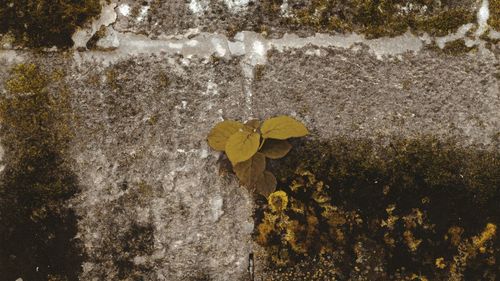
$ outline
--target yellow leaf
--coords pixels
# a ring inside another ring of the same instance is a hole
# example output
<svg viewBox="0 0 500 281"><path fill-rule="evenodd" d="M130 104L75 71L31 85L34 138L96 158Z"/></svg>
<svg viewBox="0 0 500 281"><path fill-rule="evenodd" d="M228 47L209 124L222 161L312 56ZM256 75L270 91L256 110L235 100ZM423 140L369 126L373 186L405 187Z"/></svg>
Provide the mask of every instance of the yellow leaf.
<svg viewBox="0 0 500 281"><path fill-rule="evenodd" d="M257 179L255 183L254 184L254 189L260 194L261 194L267 198L271 193L275 191L277 185L277 181L275 177L272 173L268 171L264 171Z"/></svg>
<svg viewBox="0 0 500 281"><path fill-rule="evenodd" d="M236 121L231 120L227 120L217 124L210 132L208 136L208 143L214 150L223 151L225 150L226 143L230 136L239 131L243 128L243 124Z"/></svg>
<svg viewBox="0 0 500 281"><path fill-rule="evenodd" d="M286 116L279 116L266 120L262 125L261 130L263 138L267 138L278 139L282 140L294 137L301 137L307 135L308 131L304 125L300 122L290 117Z"/></svg>
<svg viewBox="0 0 500 281"><path fill-rule="evenodd" d="M265 156L261 153L257 152L253 157L243 162L236 164L233 168L237 176L242 184L246 186L251 186L265 170L266 161L265 160Z"/></svg>
<svg viewBox="0 0 500 281"><path fill-rule="evenodd" d="M277 140L269 139L267 140L266 140L261 150L259 151L262 153L267 157L271 159L278 159L283 157L289 152L292 147L292 146L288 141L284 140Z"/></svg>
<svg viewBox="0 0 500 281"><path fill-rule="evenodd" d="M259 147L260 141L260 134L256 133L249 132L243 131L239 131L230 136L226 144L225 149L227 155L233 166L239 163L247 160L251 158L257 151Z"/></svg>

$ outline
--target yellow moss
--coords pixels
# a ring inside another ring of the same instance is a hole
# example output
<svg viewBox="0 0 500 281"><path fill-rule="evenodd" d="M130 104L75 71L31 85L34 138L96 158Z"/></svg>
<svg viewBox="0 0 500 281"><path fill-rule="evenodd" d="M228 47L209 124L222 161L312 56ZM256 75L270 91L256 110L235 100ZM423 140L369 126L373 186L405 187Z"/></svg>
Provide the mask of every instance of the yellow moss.
<svg viewBox="0 0 500 281"><path fill-rule="evenodd" d="M437 268L442 269L444 269L446 266L446 262L445 264L444 259L443 257L439 257L441 258L437 258L435 261L435 264Z"/></svg>
<svg viewBox="0 0 500 281"><path fill-rule="evenodd" d="M474 50L477 50L477 46L472 46L470 47L466 46L464 39L459 39L446 43L446 44L442 51L447 54L455 55L467 53Z"/></svg>
<svg viewBox="0 0 500 281"><path fill-rule="evenodd" d="M407 230L403 233L403 235L407 245L411 252L415 252L418 248L422 242L422 240L420 239L416 239L411 231Z"/></svg>
<svg viewBox="0 0 500 281"><path fill-rule="evenodd" d="M286 232L284 238L290 245L293 251L297 252L298 253L302 253L302 254L307 252L307 249L306 244L299 240L300 239L298 236L302 235L305 230L305 226L295 220L291 220L289 224L286 229Z"/></svg>
<svg viewBox="0 0 500 281"><path fill-rule="evenodd" d="M500 31L500 0L489 0L489 8L490 16L488 20L488 23L490 26L498 31Z"/></svg>
<svg viewBox="0 0 500 281"><path fill-rule="evenodd" d="M272 211L276 212L280 212L286 209L286 208L288 204L288 198L287 194L283 191L276 191L269 195L268 200L269 207L270 207Z"/></svg>
<svg viewBox="0 0 500 281"><path fill-rule="evenodd" d="M48 89L50 83L57 83L61 79L60 69L54 72L44 73L35 64L21 64L14 67L11 71L12 75L5 83L8 94L0 100L0 119L6 129L4 137L5 145L12 151L16 151L20 153L19 157L14 157L19 160L21 155L32 157L42 156L48 148L57 149L59 153L66 148L69 140L73 134L70 124L73 117L70 112L70 107L68 99L68 93L62 85L59 94L51 94ZM10 149L11 145L15 149Z"/></svg>
<svg viewBox="0 0 500 281"><path fill-rule="evenodd" d="M478 236L476 236L472 238L473 244L476 249L481 249L487 241L491 240L496 234L497 225L490 223L488 223L484 231Z"/></svg>
<svg viewBox="0 0 500 281"><path fill-rule="evenodd" d="M453 280L459 280L463 277L463 273L470 262L477 258L478 254L479 253L483 254L487 253L487 243L495 237L496 233L497 226L492 223L488 223L483 231L479 235L475 236L470 239L465 239L457 246L458 252L453 258L453 262L450 266L450 275ZM495 256L493 255L485 262L491 262L491 258Z"/></svg>
<svg viewBox="0 0 500 281"><path fill-rule="evenodd" d="M412 213L410 215L404 216L401 218L404 220L406 229L416 228L418 226L422 226L423 222L423 214L420 209L414 209L416 208L412 209Z"/></svg>
<svg viewBox="0 0 500 281"><path fill-rule="evenodd" d="M382 227L386 227L390 230L394 229L394 227L395 223L399 220L399 216L393 215L393 211L395 210L396 206L395 204L390 204L386 209L388 216L386 220L382 220L381 225Z"/></svg>
<svg viewBox="0 0 500 281"><path fill-rule="evenodd" d="M106 76L106 84L110 86L113 90L118 90L120 89L120 85L118 81L118 74L116 70L112 68L110 69L108 69L105 74Z"/></svg>
<svg viewBox="0 0 500 281"><path fill-rule="evenodd" d="M14 77L6 82L6 88L10 93L15 94L36 94L42 92L47 86L49 81L47 79L45 75L42 75L38 67L34 64L21 64L14 67L11 71Z"/></svg>
<svg viewBox="0 0 500 281"><path fill-rule="evenodd" d="M384 241L388 246L393 247L395 246L395 242L396 242L394 238L389 234L391 233L386 233L388 232L384 233Z"/></svg>
<svg viewBox="0 0 500 281"><path fill-rule="evenodd" d="M296 176L288 188L289 194L283 190L272 193L268 199L268 206L261 221L258 225L256 239L259 244L267 247L272 260L278 260L282 265L284 256L291 258L299 256L306 256L332 252L335 243L343 243L345 235L342 229L347 222L356 220L356 215L344 211L332 205L329 197L325 192L327 188L322 181L318 181L315 175L309 171L298 169L295 172ZM319 228L326 228L326 232L321 232Z"/></svg>
<svg viewBox="0 0 500 281"><path fill-rule="evenodd" d="M465 237L465 233L470 233L487 216L493 221L497 218L494 209L498 192L498 152L462 148L454 141L439 141L432 137L408 140L391 140L388 146L379 147L371 142L362 140L338 139L325 142L312 141L303 143L285 159L283 166L276 166L283 190L288 194L289 203L285 213L294 222L289 225L278 222L272 229L264 247L271 255L288 256L292 265L308 257L316 257L322 253L349 253L339 258L339 264L350 260L353 242L365 235L375 247L384 252L388 280L407 280L412 272L425 272L429 280L437 280L444 276L448 270L456 276L469 272L476 277L474 270L482 265L490 275L495 261L492 252L496 248L497 240L491 238L492 226L487 226L483 234L479 231L474 241L481 247L475 248L471 236ZM478 218L472 215L479 206L486 215ZM321 191L329 196L330 200L321 198ZM265 213L270 211L269 206L262 206ZM477 200L482 193L485 199ZM444 264L445 271L439 270ZM260 213L256 225L260 223ZM456 258L449 258L456 254Z"/></svg>
<svg viewBox="0 0 500 281"><path fill-rule="evenodd" d="M335 228L343 225L347 222L346 215L340 212L340 211L337 207L329 205L325 206L324 205L324 210L321 214L327 221L328 225Z"/></svg>
<svg viewBox="0 0 500 281"><path fill-rule="evenodd" d="M265 245L269 243L269 238L272 233L277 231L277 226L278 228L277 222L279 218L277 215L270 213L265 213L264 216L262 223L259 224L257 228L258 232L258 235L256 239L257 242L262 245Z"/></svg>
<svg viewBox="0 0 500 281"><path fill-rule="evenodd" d="M260 81L263 78L265 70L265 65L257 64L254 68L254 77L256 81Z"/></svg>
<svg viewBox="0 0 500 281"><path fill-rule="evenodd" d="M461 236L464 231L464 229L460 227L456 226L452 226L454 227L449 228L448 233L445 237L445 240L450 240L451 244L455 246L458 246L461 241Z"/></svg>
<svg viewBox="0 0 500 281"><path fill-rule="evenodd" d="M369 38L401 35L409 29L417 32L425 31L437 36L442 36L454 31L464 24L474 21L474 12L472 8L467 6L459 6L450 8L437 2L422 0L399 1L389 0L372 1L362 0L343 1L339 0L311 0L308 4L293 6L290 11L293 17L287 17L286 21L296 25L313 27L316 31L330 31L349 32L353 31L362 32ZM276 14L280 12L268 8L268 14Z"/></svg>
<svg viewBox="0 0 500 281"><path fill-rule="evenodd" d="M5 82L5 91L0 97L1 142L5 150L5 165L0 186L0 220L2 224L0 231L0 244L11 243L10 249L0 247L1 256L16 256L27 249L34 250L27 256L20 255L17 259L0 259L2 270L2 278L13 280L20 275L8 275L19 271L28 276L38 276L40 280L53 279L60 274L60 278L75 279L78 272L80 258L75 246L76 220L73 213L68 209L66 200L78 192L77 177L67 168L65 158L73 133L73 116L69 99L69 93L64 82L64 72L59 69L52 71L43 69L33 64L21 64L12 68L9 79ZM35 265L44 268L55 268L50 272L34 273ZM59 272L65 267L69 271ZM53 277L47 276L51 272ZM54 258L47 259L48 255Z"/></svg>
<svg viewBox="0 0 500 281"><path fill-rule="evenodd" d="M421 281L428 281L428 278L425 276L418 274L412 274L412 277L411 275L410 280Z"/></svg>
<svg viewBox="0 0 500 281"><path fill-rule="evenodd" d="M451 32L455 31L461 26L466 23L474 22L474 13L472 9L460 8L451 9L442 11L428 18L419 18L417 21L417 25L418 29L425 31L435 36L444 36Z"/></svg>

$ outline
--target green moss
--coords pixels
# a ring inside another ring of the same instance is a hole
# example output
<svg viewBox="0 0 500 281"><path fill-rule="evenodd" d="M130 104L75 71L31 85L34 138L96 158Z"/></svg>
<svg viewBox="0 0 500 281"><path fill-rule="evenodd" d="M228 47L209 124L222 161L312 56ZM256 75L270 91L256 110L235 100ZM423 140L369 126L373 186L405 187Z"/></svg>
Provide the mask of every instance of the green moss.
<svg viewBox="0 0 500 281"><path fill-rule="evenodd" d="M442 36L454 31L463 24L474 21L474 12L472 7L460 5L456 3L448 1L441 3L436 1L422 0L403 1L397 0L382 0L378 1L364 0L343 1L339 0L312 0L308 4L296 5L291 6L292 17L282 19L290 24L298 26L309 26L317 31L358 32L363 33L370 38L375 38L383 36L395 36L405 33L408 29L418 32L424 31L436 36ZM265 13L271 17L281 17L279 6L282 1L268 0L261 4Z"/></svg>
<svg viewBox="0 0 500 281"><path fill-rule="evenodd" d="M65 208L65 201L78 191L76 176L67 169L62 156L67 150L69 142L72 136L71 123L72 118L67 93L60 81L62 72L57 71L46 73L33 64L22 64L13 68L10 79L5 82L6 94L0 98L1 142L6 152L4 158L6 165L0 183L0 259L0 271L4 279L13 280L20 277L27 280L46 280L49 275L64 277L74 281L80 269L81 258L78 247L73 238L76 234L76 218L73 212ZM52 92L53 86L57 86L59 92Z"/></svg>
<svg viewBox="0 0 500 281"><path fill-rule="evenodd" d="M490 0L489 3L489 8L490 16L488 20L488 24L493 28L497 30L500 30L500 0Z"/></svg>
<svg viewBox="0 0 500 281"><path fill-rule="evenodd" d="M5 0L0 3L0 33L4 33L11 32L16 39L16 43L26 45L32 47L50 47L54 46L63 47L69 47L73 44L71 37L77 27L81 25L90 18L97 16L101 9L99 0L61 0L57 1L43 0Z"/></svg>
<svg viewBox="0 0 500 281"><path fill-rule="evenodd" d="M260 81L264 75L265 73L265 65L261 65L259 64L254 67L254 78L258 81Z"/></svg>
<svg viewBox="0 0 500 281"><path fill-rule="evenodd" d="M447 42L445 46L442 50L440 49L443 53L450 55L458 55L467 53L474 50L477 50L477 46L468 47L463 39L460 39L449 42ZM434 49L439 49L436 45Z"/></svg>
<svg viewBox="0 0 500 281"><path fill-rule="evenodd" d="M472 9L458 8L442 11L436 14L423 18L417 18L416 23L416 29L421 30L427 32L432 35L437 36L444 36L451 32L455 32L458 28L464 24L469 23L474 21L475 16Z"/></svg>
<svg viewBox="0 0 500 281"><path fill-rule="evenodd" d="M454 140L441 140L427 135L412 139L394 139L383 146L371 140L339 138L328 141L297 141L291 153L280 161L270 163L271 169L280 180L278 185L288 196L287 208L282 211L259 199L255 217L257 226L255 236L258 242L266 248L271 259L270 266L273 270L283 265L289 266L326 255L338 257L339 272L352 272L352 261L359 258L357 251L359 239L371 241L383 252L383 272L388 280L399 280L395 276L410 276L416 272L426 276L430 280L445 280L459 271L464 275L466 280L480 280L484 274L495 274L496 267L490 261L500 258L500 240L489 239L481 255L470 247L471 241L478 240L487 225L500 225L500 213L497 206L500 195L500 152L496 150L485 150L463 147ZM443 257L448 266L445 270L435 267L435 259ZM460 237L451 239L450 231L460 229ZM457 262L461 256L466 257L464 262Z"/></svg>

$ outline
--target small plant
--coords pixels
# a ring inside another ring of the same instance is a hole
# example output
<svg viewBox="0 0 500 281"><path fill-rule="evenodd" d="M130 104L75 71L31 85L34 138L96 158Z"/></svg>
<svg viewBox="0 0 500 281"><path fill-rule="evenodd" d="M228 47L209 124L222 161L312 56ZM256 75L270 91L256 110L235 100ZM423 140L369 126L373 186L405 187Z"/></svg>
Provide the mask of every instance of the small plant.
<svg viewBox="0 0 500 281"><path fill-rule="evenodd" d="M270 159L278 159L284 157L290 150L293 146L286 140L290 138L306 136L309 132L302 123L288 116L278 116L267 120L262 123L258 120L250 120L243 124L237 121L230 120L226 120L217 124L211 131L208 136L208 142L211 147L216 150L225 152L233 167L234 172L242 184L253 192L257 192L267 197L270 194L275 190L277 183L275 176L270 172L265 170L266 164L266 157Z"/></svg>

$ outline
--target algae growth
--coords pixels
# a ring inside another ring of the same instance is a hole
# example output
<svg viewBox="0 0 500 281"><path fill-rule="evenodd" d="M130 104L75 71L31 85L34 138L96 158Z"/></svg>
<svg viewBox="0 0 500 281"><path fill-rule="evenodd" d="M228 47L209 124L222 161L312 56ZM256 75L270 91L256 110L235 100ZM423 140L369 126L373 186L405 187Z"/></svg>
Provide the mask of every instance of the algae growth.
<svg viewBox="0 0 500 281"><path fill-rule="evenodd" d="M497 261L500 257L500 241L496 233L500 220L500 213L497 206L500 195L500 152L461 147L455 140L440 140L426 135L416 139L396 139L384 146L368 140L355 140L339 138L324 142L314 141L294 144L295 149L279 163L274 163L274 172L280 180L278 186L280 190L267 202L257 199L255 240L265 248L269 259L269 280L323 280L327 278L341 280L439 280L496 280L499 276Z"/></svg>
<svg viewBox="0 0 500 281"><path fill-rule="evenodd" d="M82 258L77 242L74 238L76 234L76 217L72 210L68 209L65 202L78 191L76 176L67 167L63 156L66 152L72 136L71 122L72 118L67 92L61 80L64 75L61 71L45 71L32 64L22 64L13 68L10 79L5 82L6 92L0 97L1 143L6 152L3 159L5 166L0 182L0 258L0 276L6 280L15 280L20 277L26 280L76 280L79 272Z"/></svg>

